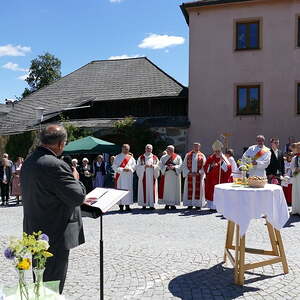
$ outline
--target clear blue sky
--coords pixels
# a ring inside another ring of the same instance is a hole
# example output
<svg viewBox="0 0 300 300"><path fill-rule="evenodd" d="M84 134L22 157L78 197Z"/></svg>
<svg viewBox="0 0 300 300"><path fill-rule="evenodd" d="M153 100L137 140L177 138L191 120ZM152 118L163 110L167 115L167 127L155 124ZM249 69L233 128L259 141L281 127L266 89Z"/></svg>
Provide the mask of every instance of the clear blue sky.
<svg viewBox="0 0 300 300"><path fill-rule="evenodd" d="M187 86L188 80L188 28L179 6L183 2L175 0L47 0L0 0L0 103L6 98L13 98L20 96L27 84L20 78L24 77L32 59L47 51L53 54L62 61L62 75L65 75L93 60L107 59L113 56L146 56L176 79Z"/></svg>

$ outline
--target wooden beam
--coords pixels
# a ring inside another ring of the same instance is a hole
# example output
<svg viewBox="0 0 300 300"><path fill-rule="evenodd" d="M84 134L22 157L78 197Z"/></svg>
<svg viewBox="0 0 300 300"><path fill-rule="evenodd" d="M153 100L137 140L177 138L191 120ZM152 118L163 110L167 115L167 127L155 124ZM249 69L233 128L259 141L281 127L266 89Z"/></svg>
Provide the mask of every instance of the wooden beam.
<svg viewBox="0 0 300 300"><path fill-rule="evenodd" d="M245 270L253 269L269 265L277 263L282 262L282 258L280 257L276 257L278 258L275 258L259 262L255 263L253 263L245 264L244 267Z"/></svg>

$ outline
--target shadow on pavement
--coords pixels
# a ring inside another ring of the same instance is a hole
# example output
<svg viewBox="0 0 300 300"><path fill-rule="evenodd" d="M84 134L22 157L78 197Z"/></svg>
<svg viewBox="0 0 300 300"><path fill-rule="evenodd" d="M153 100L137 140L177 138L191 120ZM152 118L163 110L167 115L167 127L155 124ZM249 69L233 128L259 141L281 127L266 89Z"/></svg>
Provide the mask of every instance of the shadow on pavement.
<svg viewBox="0 0 300 300"><path fill-rule="evenodd" d="M178 216L192 216L190 217L205 215L215 214L215 212L212 212L206 209L199 210L193 209L194 210L189 210L185 208L178 208L173 210L173 209L166 210L162 208L158 208L154 210L146 209L144 210L140 208L133 208L135 209L131 209L131 211L125 211L121 212L120 210L113 210L106 213L106 215L123 214L131 214L136 215L138 214L143 215L156 214L160 215L171 214L178 214Z"/></svg>
<svg viewBox="0 0 300 300"><path fill-rule="evenodd" d="M300 216L298 215L291 215L288 221L287 222L284 227L294 227L293 223L295 223L300 222Z"/></svg>
<svg viewBox="0 0 300 300"><path fill-rule="evenodd" d="M224 267L220 263L208 269L204 269L181 275L171 280L168 287L173 296L178 297L184 300L193 299L214 299L219 297L223 299L235 299L247 292L255 292L259 290L258 288L243 286L238 286L233 283L233 269ZM259 273L259 280L268 278L274 276L263 276ZM249 283L246 279L246 284Z"/></svg>

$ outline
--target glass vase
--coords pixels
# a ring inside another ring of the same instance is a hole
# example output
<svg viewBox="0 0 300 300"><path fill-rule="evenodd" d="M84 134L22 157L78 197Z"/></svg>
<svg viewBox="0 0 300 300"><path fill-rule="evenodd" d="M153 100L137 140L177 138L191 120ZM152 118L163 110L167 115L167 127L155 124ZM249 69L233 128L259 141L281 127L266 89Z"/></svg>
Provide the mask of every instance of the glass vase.
<svg viewBox="0 0 300 300"><path fill-rule="evenodd" d="M34 299L36 300L41 300L44 294L43 275L44 275L45 268L41 269L35 268L33 270L35 279L34 286Z"/></svg>
<svg viewBox="0 0 300 300"><path fill-rule="evenodd" d="M21 300L29 300L29 290L26 278L26 270L17 270L18 272L18 292Z"/></svg>
<svg viewBox="0 0 300 300"><path fill-rule="evenodd" d="M245 184L247 183L247 171L241 171L242 179L242 183Z"/></svg>

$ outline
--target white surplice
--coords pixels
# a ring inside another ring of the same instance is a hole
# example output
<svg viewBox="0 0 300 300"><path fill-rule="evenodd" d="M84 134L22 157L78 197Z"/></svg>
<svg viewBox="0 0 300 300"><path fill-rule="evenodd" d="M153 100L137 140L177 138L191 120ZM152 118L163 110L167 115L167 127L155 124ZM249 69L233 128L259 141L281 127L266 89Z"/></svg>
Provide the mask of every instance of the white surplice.
<svg viewBox="0 0 300 300"><path fill-rule="evenodd" d="M115 157L114 162L112 167L116 174L120 174L120 175L117 182L117 188L120 189L125 189L130 191L130 193L121 200L120 200L118 204L121 205L128 205L133 203L133 174L135 170L136 166L136 162L132 155L125 167L129 169L129 172L125 172L123 167L120 167L121 164L126 156L125 154L121 153Z"/></svg>
<svg viewBox="0 0 300 300"><path fill-rule="evenodd" d="M257 159L256 158L257 165L254 165L252 169L250 169L249 174L249 176L255 176L266 177L266 173L265 169L269 166L271 157L271 153L270 149L264 146L264 147L267 151L261 156ZM257 146L258 145L254 145L249 147L245 153L243 154L243 158L250 157L250 158L254 158L257 153L263 149Z"/></svg>
<svg viewBox="0 0 300 300"><path fill-rule="evenodd" d="M173 170L167 170L166 162L169 160L170 156L167 154L163 156L162 156L160 160L159 166L161 171L161 174L164 175L165 180L164 182L164 186L163 197L159 199L159 204L172 205L170 206L180 205L181 199L181 173L182 161L181 157L177 153L177 155L173 162L174 164L175 169Z"/></svg>
<svg viewBox="0 0 300 300"><path fill-rule="evenodd" d="M141 156L137 159L136 172L139 179L138 184L138 205L145 206L154 207L154 204L157 203L158 195L158 186L157 179L160 173L159 166L159 162L158 158L151 153L149 154L145 153L144 156L144 161ZM145 192L144 189L144 176L145 178ZM154 168L148 167L145 166L150 166L151 164Z"/></svg>
<svg viewBox="0 0 300 300"><path fill-rule="evenodd" d="M293 175L292 195L292 214L299 214L300 216L300 173L296 174L298 175ZM300 157L296 156L292 158L291 169L293 173L295 172L296 168L300 166ZM296 160L298 160L298 164L297 162Z"/></svg>
<svg viewBox="0 0 300 300"><path fill-rule="evenodd" d="M183 205L188 206L195 206L200 208L205 205L204 184L205 173L203 167L206 161L206 158L204 154L202 154L203 158L203 163L202 167L199 171L200 175L201 175L201 179L200 184L201 182L200 195L200 199L195 199L196 183L196 179L197 178L193 177L193 190L192 199L188 201L188 173L189 175L190 171L188 168L188 164L187 162L189 153L187 153L184 159L182 170L183 177L185 178L183 197ZM197 153L193 153L192 162L192 168L191 172L198 172L198 155Z"/></svg>

